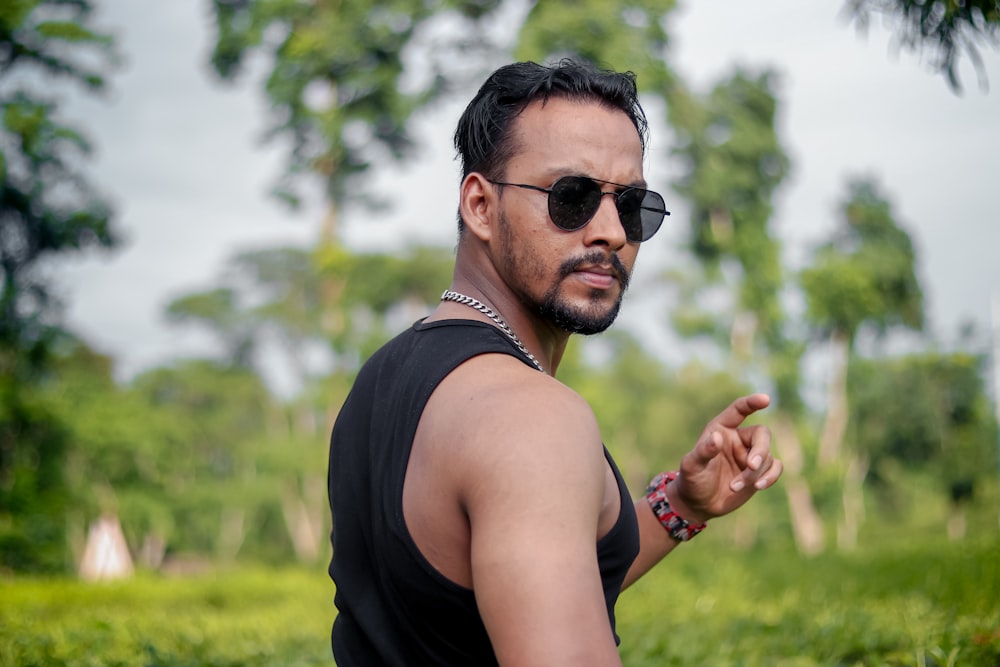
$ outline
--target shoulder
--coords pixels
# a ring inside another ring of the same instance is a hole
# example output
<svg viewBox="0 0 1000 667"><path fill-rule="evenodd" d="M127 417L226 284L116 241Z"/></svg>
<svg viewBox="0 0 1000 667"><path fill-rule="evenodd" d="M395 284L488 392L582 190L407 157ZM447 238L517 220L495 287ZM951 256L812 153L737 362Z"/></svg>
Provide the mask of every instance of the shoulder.
<svg viewBox="0 0 1000 667"><path fill-rule="evenodd" d="M459 480L489 479L527 484L555 475L588 485L600 483L604 473L603 445L596 418L588 403L577 393L557 380L527 366L516 358L502 354L485 354L473 358L460 365L441 382L428 403L421 421L421 430L435 438ZM471 490L477 492L487 491L477 482Z"/></svg>
<svg viewBox="0 0 1000 667"><path fill-rule="evenodd" d="M449 429L463 432L466 437L482 437L491 440L491 433L521 433L533 439L544 436L589 435L600 439L595 416L588 403L576 392L556 379L531 368L517 358L504 354L484 354L472 358L457 367L441 382L432 399L427 417L449 421Z"/></svg>

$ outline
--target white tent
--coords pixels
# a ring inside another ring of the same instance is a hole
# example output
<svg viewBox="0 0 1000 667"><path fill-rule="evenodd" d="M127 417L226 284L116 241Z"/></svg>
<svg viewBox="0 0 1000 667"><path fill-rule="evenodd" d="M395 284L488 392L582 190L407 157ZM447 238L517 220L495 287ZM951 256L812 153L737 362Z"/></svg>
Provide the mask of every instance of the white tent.
<svg viewBox="0 0 1000 667"><path fill-rule="evenodd" d="M105 515L92 524L89 530L84 554L79 567L79 575L83 580L92 581L125 578L131 576L134 570L132 559L125 540L119 520L116 516Z"/></svg>

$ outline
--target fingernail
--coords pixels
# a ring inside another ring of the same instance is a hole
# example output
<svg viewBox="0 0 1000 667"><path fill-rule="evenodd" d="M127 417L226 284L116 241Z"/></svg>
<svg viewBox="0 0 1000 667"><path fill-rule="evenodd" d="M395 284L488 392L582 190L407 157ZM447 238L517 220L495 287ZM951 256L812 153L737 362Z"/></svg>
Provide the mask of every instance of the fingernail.
<svg viewBox="0 0 1000 667"><path fill-rule="evenodd" d="M732 490L737 492L743 489L745 485L743 480L739 479L732 483L731 486Z"/></svg>
<svg viewBox="0 0 1000 667"><path fill-rule="evenodd" d="M758 469L762 462L762 457L759 455L754 456L750 463L752 469Z"/></svg>
<svg viewBox="0 0 1000 667"><path fill-rule="evenodd" d="M766 488L768 484L768 480L765 478L761 478L755 483L755 487L758 489L762 489Z"/></svg>

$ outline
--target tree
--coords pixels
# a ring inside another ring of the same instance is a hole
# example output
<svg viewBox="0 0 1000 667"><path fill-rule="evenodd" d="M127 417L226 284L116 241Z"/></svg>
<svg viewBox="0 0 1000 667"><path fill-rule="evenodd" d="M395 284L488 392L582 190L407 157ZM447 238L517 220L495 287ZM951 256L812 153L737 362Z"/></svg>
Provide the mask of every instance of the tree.
<svg viewBox="0 0 1000 667"><path fill-rule="evenodd" d="M665 276L677 287L680 301L671 318L681 335L707 338L725 350L734 372L746 377L763 375L773 382L776 414L773 423L786 467L785 488L797 546L808 555L823 549L823 531L804 472L804 456L797 429L805 411L800 392L800 361L805 347L789 334L782 298L785 282L780 243L770 228L773 196L790 167L774 126L778 102L775 95L776 74L767 70L756 74L738 70L703 97L676 85L668 97L670 118L677 133L676 154L684 169L674 189L690 202L690 247L697 266Z"/></svg>
<svg viewBox="0 0 1000 667"><path fill-rule="evenodd" d="M155 524L160 510L166 509L171 532L161 536L165 547L173 551L216 555L225 560L234 558L251 532L257 527L254 516L276 498L276 488L258 476L257 445L277 429L281 412L260 377L249 370L207 360L189 360L149 371L136 378L129 389L146 412L153 427L148 433L131 433L116 437L110 444L145 452L142 480L127 476L108 481L118 494L132 502L128 506L120 499L126 532L144 540L141 528L163 529Z"/></svg>
<svg viewBox="0 0 1000 667"><path fill-rule="evenodd" d="M89 248L111 248L116 242L109 208L86 179L80 165L91 149L82 133L59 119L59 105L53 95L40 93L39 81L67 81L95 94L105 88L105 73L115 64L112 40L91 27L92 4L84 0L23 0L5 3L0 15L0 565L23 569L58 569L65 565L64 513L67 497L61 461L68 445L68 430L37 395L41 375L50 368L56 348L72 339L59 328L60 312L42 267L48 259ZM54 544L47 554L43 548L30 553L17 545Z"/></svg>
<svg viewBox="0 0 1000 667"><path fill-rule="evenodd" d="M415 319L437 300L451 273L451 253L438 248L412 248L398 255L378 253L353 253L334 242L314 251L298 248L272 248L241 253L232 258L220 284L203 292L184 296L169 305L168 312L175 321L201 324L216 333L224 344L220 361L210 366L216 372L243 378L243 386L250 388L249 378L263 376L264 353L277 351L270 343L279 342L286 376L294 376L298 391L281 406L271 406L284 415L278 423L249 438L251 448L241 447L230 438L222 440L226 447L235 448L246 461L252 461L254 497L246 497L246 508L230 502L223 521L211 525L228 526L227 535L252 537L252 529L244 527L252 512L268 510L285 528L294 553L302 561L312 561L319 555L324 534L325 456L322 433L332 424L331 406L340 405L362 358L386 341L391 332ZM316 365L316 351L334 363ZM205 496L205 502L218 503L219 496ZM196 408L202 401L185 400L186 404ZM240 404L253 410L253 401ZM197 382L209 389L215 383ZM193 393L194 382L184 392Z"/></svg>
<svg viewBox="0 0 1000 667"><path fill-rule="evenodd" d="M746 384L726 372L691 363L675 372L645 349L629 332L614 330L606 333L599 339L572 339L559 368L560 379L580 393L593 407L609 449L614 454L631 489L641 489L650 480L650 472L667 461L680 459L700 435L706 420L716 414L736 396L748 393ZM592 356L605 361L588 359L587 351L596 351Z"/></svg>
<svg viewBox="0 0 1000 667"><path fill-rule="evenodd" d="M822 466L838 461L847 419L847 377L848 361L859 331L863 325L869 325L880 335L892 327L900 325L918 330L923 327L923 296L915 271L916 254L908 233L895 221L891 206L881 193L878 185L873 179L858 179L849 183L847 197L842 206L840 223L831 240L816 249L812 265L803 271L800 278L807 300L807 318L820 334L828 337L834 363L830 380L826 420L820 442L819 461Z"/></svg>
<svg viewBox="0 0 1000 667"><path fill-rule="evenodd" d="M662 97L672 84L673 76L668 66L667 55L669 40L666 30L667 18L676 8L676 0L629 0L621 1L592 0L576 1L559 0L533 3L518 33L515 54L515 59L548 62L563 57L583 58L600 66L636 72L641 90L655 96Z"/></svg>
<svg viewBox="0 0 1000 667"><path fill-rule="evenodd" d="M3 374L12 373L19 357L32 364L43 360L54 322L52 296L39 269L41 261L51 255L95 247L111 247L115 242L108 205L98 196L79 168L79 160L90 152L90 145L79 131L58 120L58 102L37 93L33 84L41 78L63 79L83 86L87 91L100 92L106 84L101 68L113 64L112 40L89 27L91 4L85 1L27 0L9 6L0 16L0 227L0 278L0 344Z"/></svg>
<svg viewBox="0 0 1000 667"><path fill-rule="evenodd" d="M788 171L788 161L774 127L777 104L774 94L775 73L766 71L756 75L737 70L729 79L717 85L703 102L680 90L674 97L675 108L671 115L678 135L678 145L674 152L683 165L684 173L675 184L676 191L690 201L691 249L704 271L704 277L708 284L722 282L730 269L738 271L734 289L735 327L741 313L753 318L748 340L753 341L754 330L762 335L769 350L784 348L784 315L780 300L780 292L784 284L779 241L770 233L769 224L773 209L771 198Z"/></svg>
<svg viewBox="0 0 1000 667"><path fill-rule="evenodd" d="M963 53L971 59L978 73L981 88L986 89L985 69L978 48L984 45L997 45L1000 34L1000 4L993 0L847 0L846 7L859 29L863 31L867 29L873 13L881 14L893 23L897 41L901 47L913 50L930 49L934 54L932 66L945 75L951 88L958 93L962 89L956 68Z"/></svg>
<svg viewBox="0 0 1000 667"><path fill-rule="evenodd" d="M279 341L299 386L307 385L311 367L305 355L310 348L325 347L345 372L356 370L358 351L372 350L383 344L396 323L387 326L386 320L401 310L405 319L436 302L451 273L451 253L441 248L413 247L398 253L354 253L335 242L314 250L299 248L271 248L240 253L232 258L221 282L208 290L181 296L168 306L168 316L177 323L197 323L208 327L223 343L223 357L232 365L262 370L254 353L271 341Z"/></svg>
<svg viewBox="0 0 1000 667"><path fill-rule="evenodd" d="M848 197L842 208L841 223L831 240L817 249L814 261L800 276L807 303L806 317L821 334L828 337L832 363L828 391L827 412L819 444L818 465L827 469L843 465L843 513L838 532L840 548L853 549L863 512L863 484L870 462L864 453L855 449L845 462L841 450L848 422L848 370L858 333L865 324L881 335L891 327L900 325L919 330L923 327L922 292L915 274L916 256L910 236L895 221L890 204L881 194L876 183L869 178L850 182Z"/></svg>
<svg viewBox="0 0 1000 667"><path fill-rule="evenodd" d="M947 499L949 510L947 535L955 540L965 535L965 510L975 499L986 481L994 478L997 467L997 426L983 380L984 358L963 352L949 353L927 352L898 358L861 360L853 364L850 373L853 389L850 396L851 429L857 446L871 461L871 482L890 511L902 504L893 500L903 491L897 487L898 471L925 473L932 486L921 484L921 494L931 489Z"/></svg>
<svg viewBox="0 0 1000 667"><path fill-rule="evenodd" d="M447 88L446 68L468 60L473 52L490 45L479 21L499 4L496 0L445 0L433 3L412 0L331 2L327 0L213 0L216 34L211 63L223 80L233 80L242 72L251 53L265 53L272 64L264 87L272 110L268 137L288 139L291 148L286 169L276 193L293 205L300 198L294 184L308 174L318 178L329 205L341 205L349 199L364 199L357 184L374 159L386 156L404 158L414 145L405 125L414 112L437 99ZM448 33L439 28L443 18L457 19L459 26ZM419 67L408 57L413 49L422 55Z"/></svg>

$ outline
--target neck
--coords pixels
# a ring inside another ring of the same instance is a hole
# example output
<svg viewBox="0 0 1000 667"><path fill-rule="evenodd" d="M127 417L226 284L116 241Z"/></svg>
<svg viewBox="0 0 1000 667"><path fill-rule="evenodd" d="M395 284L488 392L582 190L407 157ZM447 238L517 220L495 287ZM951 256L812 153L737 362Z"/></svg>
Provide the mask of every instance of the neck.
<svg viewBox="0 0 1000 667"><path fill-rule="evenodd" d="M544 369L538 360L526 347L519 337L507 323L498 313L478 299L452 290L446 290L441 297L441 301L458 303L469 307L483 314L497 326L518 349L522 353L529 359L536 369L544 373Z"/></svg>
<svg viewBox="0 0 1000 667"><path fill-rule="evenodd" d="M532 354L538 359L549 374L554 376L562 358L569 339L569 333L536 316L508 286L497 270L493 260L482 241L467 228L459 240L452 283L449 289L479 300L499 314ZM430 317L434 319L471 317L485 321L490 321L484 315L460 304L449 302L442 302Z"/></svg>
<svg viewBox="0 0 1000 667"><path fill-rule="evenodd" d="M554 376L564 353L569 337L567 332L540 321L525 311L520 302L507 292L498 292L492 285L488 288L481 289L471 282L460 280L456 278L448 290L470 297L480 302L491 310L505 322L530 355L534 356L545 371ZM493 320L480 311L460 302L450 301L442 301L426 320L431 321L446 319L475 319L496 324Z"/></svg>

